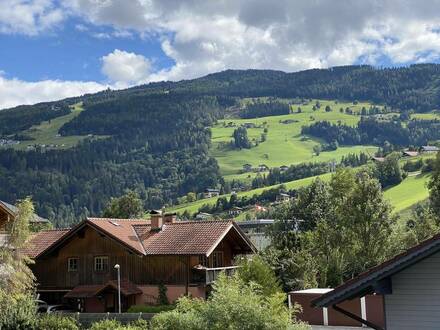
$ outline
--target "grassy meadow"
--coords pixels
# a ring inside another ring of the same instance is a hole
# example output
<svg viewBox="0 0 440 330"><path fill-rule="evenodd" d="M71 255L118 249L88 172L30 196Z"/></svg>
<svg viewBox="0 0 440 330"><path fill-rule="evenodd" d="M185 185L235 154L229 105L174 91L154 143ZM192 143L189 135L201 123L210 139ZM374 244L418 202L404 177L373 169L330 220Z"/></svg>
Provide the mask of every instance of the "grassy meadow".
<svg viewBox="0 0 440 330"><path fill-rule="evenodd" d="M306 105L293 105L292 109L296 112L299 106L302 113L293 113L288 115L264 117L253 119L225 119L220 121L212 129L212 140L211 155L218 161L222 175L228 180L237 179L248 179L249 174L241 175L242 165L248 163L254 166L262 164L272 167L310 162L338 160L349 153L358 153L362 151L367 151L373 155L377 147L367 146L339 147L336 151L322 152L317 157L313 152L313 147L323 141L318 139L301 136L301 127L319 121L326 120L335 123L339 122L351 125L356 125L361 116L342 113L338 109L348 107L354 112L360 112L363 106L368 109L372 104L366 103L360 103L353 105L352 103L320 100L321 108L315 111L311 110L316 101L314 100ZM230 148L227 144L231 141L234 129L245 123L251 123L261 127L247 129L249 139L259 140L264 131L263 124L268 129L266 141L253 148L237 150ZM332 112L325 112L325 108L328 104L331 108ZM233 123L236 127L224 127L229 123Z"/></svg>
<svg viewBox="0 0 440 330"><path fill-rule="evenodd" d="M23 141L19 144L11 146L13 148L17 150L26 150L27 146L31 145L57 145L57 149L66 149L74 146L87 137L88 136L57 136L60 128L66 123L70 121L77 116L83 111L82 103L77 103L71 107L71 113L46 121L42 122L38 125L34 125L29 129L23 132L33 138L35 140Z"/></svg>
<svg viewBox="0 0 440 330"><path fill-rule="evenodd" d="M428 190L426 185L427 185L430 176L427 174L418 174L420 175L409 176L400 184L396 186L392 187L388 189L384 192L384 196L389 200L394 207L394 212L400 212L410 207L415 204L424 200L428 198L429 194Z"/></svg>

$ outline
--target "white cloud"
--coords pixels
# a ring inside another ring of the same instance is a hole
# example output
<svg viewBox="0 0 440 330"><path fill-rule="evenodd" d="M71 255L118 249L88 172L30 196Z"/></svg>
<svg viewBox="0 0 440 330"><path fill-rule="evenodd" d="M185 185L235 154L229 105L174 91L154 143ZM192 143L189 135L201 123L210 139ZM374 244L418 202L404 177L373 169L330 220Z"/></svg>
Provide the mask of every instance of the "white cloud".
<svg viewBox="0 0 440 330"><path fill-rule="evenodd" d="M146 80L178 79L195 77L223 69L267 68L291 71L319 67L324 67L354 63L361 58L366 62L374 64L380 56L388 56L393 63L418 62L440 58L440 41L438 13L440 9L440 0L394 0L372 1L344 0L299 0L295 1L283 0L272 1L262 0L225 1L173 0L133 0L128 2L124 0L67 0L67 5L72 11L86 19L90 24L112 26L116 29L136 31L142 36L157 37L161 39L163 52L176 62L173 67L146 76Z"/></svg>
<svg viewBox="0 0 440 330"><path fill-rule="evenodd" d="M0 0L0 33L7 33L31 35L32 36L51 29L64 20L65 15L63 10L57 6L53 0Z"/></svg>
<svg viewBox="0 0 440 330"><path fill-rule="evenodd" d="M15 79L8 79L0 75L0 109L8 108L23 104L32 104L45 101L62 99L67 97L78 96L88 93L94 93L109 87L108 86L93 82L69 81L49 80L34 82L28 82Z"/></svg>
<svg viewBox="0 0 440 330"><path fill-rule="evenodd" d="M139 83L146 79L150 73L151 65L150 61L144 56L116 49L111 53L102 57L102 71L112 82L126 84L130 84Z"/></svg>
<svg viewBox="0 0 440 330"><path fill-rule="evenodd" d="M437 16L440 9L440 0L392 0L370 1L348 0L276 0L224 0L220 1L182 0L63 0L0 0L0 32L34 35L52 28L68 16L75 15L84 21L75 27L79 32L91 34L98 38L110 38L129 37L136 33L143 38L159 39L163 52L175 62L170 68L154 70L152 62L144 56L117 49L102 57L102 71L114 87L122 87L150 81L187 79L226 69L275 69L289 71L356 63L360 61L376 65L379 58L388 57L391 63L402 64L438 60L440 56L440 21Z"/></svg>

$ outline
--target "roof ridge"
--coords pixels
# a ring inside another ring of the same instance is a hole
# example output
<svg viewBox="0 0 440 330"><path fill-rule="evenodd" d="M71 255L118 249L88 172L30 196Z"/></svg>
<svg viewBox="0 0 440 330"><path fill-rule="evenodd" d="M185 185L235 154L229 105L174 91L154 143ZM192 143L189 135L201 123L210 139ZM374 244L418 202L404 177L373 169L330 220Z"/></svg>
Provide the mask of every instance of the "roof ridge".
<svg viewBox="0 0 440 330"><path fill-rule="evenodd" d="M71 230L71 227L68 227L64 228L58 228L46 229L39 231L34 234L37 234L43 232L49 232L58 231L62 231Z"/></svg>
<svg viewBox="0 0 440 330"><path fill-rule="evenodd" d="M234 220L192 220L188 221L178 221L170 223L166 223L169 225L182 224L191 224L198 223L196 224L211 223L234 223Z"/></svg>
<svg viewBox="0 0 440 330"><path fill-rule="evenodd" d="M115 218L97 217L87 217L87 220L107 221L150 221L150 219L142 218Z"/></svg>

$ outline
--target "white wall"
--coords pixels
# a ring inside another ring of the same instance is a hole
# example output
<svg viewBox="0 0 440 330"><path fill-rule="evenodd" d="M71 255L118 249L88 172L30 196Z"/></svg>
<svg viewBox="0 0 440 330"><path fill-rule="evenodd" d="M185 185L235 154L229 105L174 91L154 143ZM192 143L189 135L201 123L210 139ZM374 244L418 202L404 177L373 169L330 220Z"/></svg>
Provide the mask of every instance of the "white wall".
<svg viewBox="0 0 440 330"><path fill-rule="evenodd" d="M432 256L406 269L392 277L392 289L393 291L391 295L385 295L385 309L387 330L433 330L440 329L440 253L437 253Z"/></svg>

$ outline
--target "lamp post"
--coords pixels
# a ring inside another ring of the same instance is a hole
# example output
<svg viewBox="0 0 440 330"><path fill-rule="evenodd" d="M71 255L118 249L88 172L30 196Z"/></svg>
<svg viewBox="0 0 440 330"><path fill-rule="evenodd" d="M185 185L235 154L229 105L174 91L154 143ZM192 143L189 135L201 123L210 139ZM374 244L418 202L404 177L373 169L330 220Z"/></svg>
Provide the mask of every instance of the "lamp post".
<svg viewBox="0 0 440 330"><path fill-rule="evenodd" d="M114 267L117 271L118 290L118 312L120 315L121 311L121 294L120 277L120 265L118 264L117 263Z"/></svg>

